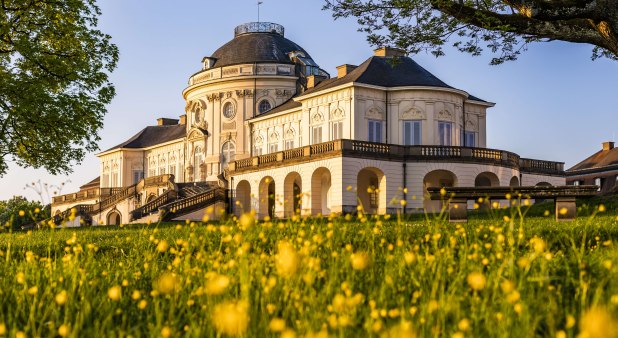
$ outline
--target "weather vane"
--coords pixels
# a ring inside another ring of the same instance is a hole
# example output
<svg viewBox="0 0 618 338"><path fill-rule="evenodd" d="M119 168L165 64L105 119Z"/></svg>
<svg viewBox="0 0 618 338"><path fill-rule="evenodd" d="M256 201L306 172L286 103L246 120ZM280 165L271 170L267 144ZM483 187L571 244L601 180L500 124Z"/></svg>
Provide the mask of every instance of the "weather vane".
<svg viewBox="0 0 618 338"><path fill-rule="evenodd" d="M264 4L263 3L263 1L257 1L258 17L258 24L260 21L260 5Z"/></svg>

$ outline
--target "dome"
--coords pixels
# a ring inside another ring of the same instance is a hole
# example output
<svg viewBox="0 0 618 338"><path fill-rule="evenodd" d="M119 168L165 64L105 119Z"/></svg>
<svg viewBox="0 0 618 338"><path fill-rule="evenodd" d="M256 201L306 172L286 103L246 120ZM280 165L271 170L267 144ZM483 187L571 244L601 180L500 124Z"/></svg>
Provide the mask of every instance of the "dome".
<svg viewBox="0 0 618 338"><path fill-rule="evenodd" d="M221 67L239 64L256 63L293 63L289 54L291 52L301 52L305 59L311 59L308 53L301 47L292 41L285 38L283 26L273 23L255 22L241 25L235 28L235 38L224 45L214 52L212 56L215 60L213 67Z"/></svg>

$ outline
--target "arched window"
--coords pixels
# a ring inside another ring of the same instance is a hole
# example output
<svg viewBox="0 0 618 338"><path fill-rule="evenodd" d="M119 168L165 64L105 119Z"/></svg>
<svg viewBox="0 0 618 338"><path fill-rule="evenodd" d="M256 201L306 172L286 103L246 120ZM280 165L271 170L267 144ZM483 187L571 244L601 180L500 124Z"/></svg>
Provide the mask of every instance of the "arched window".
<svg viewBox="0 0 618 338"><path fill-rule="evenodd" d="M235 115L235 109L234 105L230 102L229 102L225 104L223 108L223 113L224 117L228 119L232 119Z"/></svg>
<svg viewBox="0 0 618 338"><path fill-rule="evenodd" d="M258 108L259 114L262 114L270 110L271 110L271 105L269 101L267 100L263 100L259 103Z"/></svg>
<svg viewBox="0 0 618 338"><path fill-rule="evenodd" d="M230 162L234 161L235 155L235 146L233 142L229 141L228 141L223 144L221 154L221 162L222 168L226 168Z"/></svg>

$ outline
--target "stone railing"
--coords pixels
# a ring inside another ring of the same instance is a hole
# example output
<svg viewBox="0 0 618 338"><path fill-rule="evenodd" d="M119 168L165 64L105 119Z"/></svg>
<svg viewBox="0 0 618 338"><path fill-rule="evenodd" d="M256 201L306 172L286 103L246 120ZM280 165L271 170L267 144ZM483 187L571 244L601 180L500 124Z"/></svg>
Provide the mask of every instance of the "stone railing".
<svg viewBox="0 0 618 338"><path fill-rule="evenodd" d="M193 85L204 82L237 77L263 75L291 76L295 76L295 66L288 64L260 64L256 65L252 64L240 64L242 65L237 65L208 69L201 71L193 75L189 80L189 85ZM239 93L243 95L253 95L252 91L240 90Z"/></svg>
<svg viewBox="0 0 618 338"><path fill-rule="evenodd" d="M163 220L170 220L174 218L206 207L220 201L225 202L227 198L225 189L216 188L209 191L187 198L177 200L164 206L161 210L164 214Z"/></svg>
<svg viewBox="0 0 618 338"><path fill-rule="evenodd" d="M177 191L170 190L145 205L130 212L130 220L133 221L157 212L158 212L159 207L174 201L177 197Z"/></svg>
<svg viewBox="0 0 618 338"><path fill-rule="evenodd" d="M564 174L564 163L538 160L522 159L516 154L507 151L484 148L474 148L450 146L406 146L342 139L269 154L245 159L230 163L229 169L231 173L258 169L288 163L308 161L318 156L327 157L346 156L350 157L404 161L446 161L468 163L488 164L520 169L526 172L535 172L551 174Z"/></svg>
<svg viewBox="0 0 618 338"><path fill-rule="evenodd" d="M551 174L560 173L564 172L564 162L556 162L540 160L533 159L521 158L519 164L521 171L533 173Z"/></svg>
<svg viewBox="0 0 618 338"><path fill-rule="evenodd" d="M97 188L93 188L85 190L75 193L62 195L60 196L56 196L52 198L52 204L59 204L76 202L93 199L103 196L101 189Z"/></svg>

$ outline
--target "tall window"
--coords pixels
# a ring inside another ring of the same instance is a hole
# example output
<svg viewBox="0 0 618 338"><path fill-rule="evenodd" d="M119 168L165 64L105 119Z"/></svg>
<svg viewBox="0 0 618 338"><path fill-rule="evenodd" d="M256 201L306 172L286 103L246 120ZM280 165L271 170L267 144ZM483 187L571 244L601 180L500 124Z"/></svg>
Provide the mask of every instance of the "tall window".
<svg viewBox="0 0 618 338"><path fill-rule="evenodd" d="M278 151L278 143L276 142L274 142L269 144L269 153L274 153Z"/></svg>
<svg viewBox="0 0 618 338"><path fill-rule="evenodd" d="M228 102L224 105L223 109L223 113L224 117L228 119L232 119L235 115L235 109L234 105L230 102Z"/></svg>
<svg viewBox="0 0 618 338"><path fill-rule="evenodd" d="M369 120L368 123L368 141L371 142L378 142L378 143L382 142L382 121L374 120Z"/></svg>
<svg viewBox="0 0 618 338"><path fill-rule="evenodd" d="M285 143L285 150L289 150L294 148L294 140L292 139L290 140L286 140Z"/></svg>
<svg viewBox="0 0 618 338"><path fill-rule="evenodd" d="M263 100L259 103L258 108L259 114L262 114L270 110L271 110L271 105L269 101L267 100Z"/></svg>
<svg viewBox="0 0 618 338"><path fill-rule="evenodd" d="M476 147L476 133L474 132L468 131L464 131L462 127L461 130L461 146L470 147Z"/></svg>
<svg viewBox="0 0 618 338"><path fill-rule="evenodd" d="M422 127L421 121L413 120L403 121L403 127L404 145L421 145L422 141L422 132L421 125Z"/></svg>
<svg viewBox="0 0 618 338"><path fill-rule="evenodd" d="M316 126L318 127L313 127L312 131L313 137L313 144L317 144L322 142L322 126Z"/></svg>
<svg viewBox="0 0 618 338"><path fill-rule="evenodd" d="M442 121L438 122L438 128L439 144L443 146L448 146L452 145L452 123L450 122L445 122Z"/></svg>
<svg viewBox="0 0 618 338"><path fill-rule="evenodd" d="M597 191L601 191L602 189L603 179L601 178L595 178L594 183L594 185L598 186Z"/></svg>
<svg viewBox="0 0 618 338"><path fill-rule="evenodd" d="M340 122L336 122L332 123L332 140L342 139L343 137L343 123L341 120Z"/></svg>
<svg viewBox="0 0 618 338"><path fill-rule="evenodd" d="M574 187L575 186L579 186L580 185L580 181L578 180L574 181L573 182Z"/></svg>
<svg viewBox="0 0 618 338"><path fill-rule="evenodd" d="M137 184L140 180L144 178L144 172L141 170L133 170L133 184Z"/></svg>
<svg viewBox="0 0 618 338"><path fill-rule="evenodd" d="M262 145L255 145L254 147L253 156L258 156L262 155L263 151L262 149Z"/></svg>
<svg viewBox="0 0 618 338"><path fill-rule="evenodd" d="M233 142L229 141L228 141L223 144L221 154L221 164L222 168L226 168L230 162L234 161L235 157L235 146Z"/></svg>
<svg viewBox="0 0 618 338"><path fill-rule="evenodd" d="M197 146L194 151L194 170L193 168L194 176L194 180L196 181L200 181L203 179L202 174L201 165L203 164L204 160L204 155L202 150L200 146Z"/></svg>

